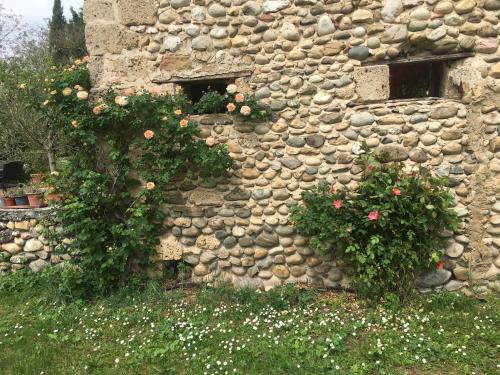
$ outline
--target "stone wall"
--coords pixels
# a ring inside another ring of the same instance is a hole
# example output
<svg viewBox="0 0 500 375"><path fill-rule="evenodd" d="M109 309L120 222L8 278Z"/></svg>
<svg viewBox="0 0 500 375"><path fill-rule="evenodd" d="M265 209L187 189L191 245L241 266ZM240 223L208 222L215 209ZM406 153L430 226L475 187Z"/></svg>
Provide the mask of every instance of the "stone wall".
<svg viewBox="0 0 500 375"><path fill-rule="evenodd" d="M70 259L69 254L61 253L61 245L50 241L46 238L47 234L52 232L58 230L57 225L56 211L52 208L43 208L41 209L0 209L0 276L6 274L24 269L29 269L34 272L38 272L51 265L61 265L65 261ZM68 239L62 242L67 243Z"/></svg>
<svg viewBox="0 0 500 375"><path fill-rule="evenodd" d="M463 225L457 233L444 233L451 241L444 251L445 269L431 273L421 280L421 288L474 286L479 292L498 285L500 230L499 208L500 190L500 60L498 46L500 0L426 1L414 0L360 1L334 0L216 1L192 0L86 0L84 9L94 86L98 92L112 86L118 89L143 88L156 92L173 92L176 83L196 78L233 77L242 92L253 92L275 111L276 122L253 126L237 123L224 116L206 116L200 120L203 137L213 136L227 144L236 162L231 178L212 186L182 185L180 190L171 192L169 232L162 240L161 256L167 259L184 259L193 266L193 281L206 281L221 278L240 284L250 283L267 288L283 282L305 282L320 286L344 286L349 282L344 267L338 260L315 255L288 224L288 207L301 201L301 192L323 180L355 186L361 172L353 163L363 140L373 149L389 151L393 159L407 162L409 166L427 166L440 176L448 176ZM442 98L389 101L388 66L373 64L405 57L424 56L462 54L460 59L446 63Z"/></svg>

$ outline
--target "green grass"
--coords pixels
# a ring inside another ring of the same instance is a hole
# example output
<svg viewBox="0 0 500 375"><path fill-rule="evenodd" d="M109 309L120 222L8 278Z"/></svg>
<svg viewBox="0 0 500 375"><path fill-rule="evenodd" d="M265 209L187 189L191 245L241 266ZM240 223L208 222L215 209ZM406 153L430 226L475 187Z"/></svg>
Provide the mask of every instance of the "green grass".
<svg viewBox="0 0 500 375"><path fill-rule="evenodd" d="M124 290L110 297L92 302L60 302L48 291L1 291L0 300L0 374L100 374L367 374L498 374L499 344L498 329L500 325L499 298L493 295L486 301L480 301L453 294L436 294L424 298L403 309L367 308L348 294L317 293L287 288L281 292L261 293L224 287L220 288L163 292L159 286L153 284L144 290Z"/></svg>

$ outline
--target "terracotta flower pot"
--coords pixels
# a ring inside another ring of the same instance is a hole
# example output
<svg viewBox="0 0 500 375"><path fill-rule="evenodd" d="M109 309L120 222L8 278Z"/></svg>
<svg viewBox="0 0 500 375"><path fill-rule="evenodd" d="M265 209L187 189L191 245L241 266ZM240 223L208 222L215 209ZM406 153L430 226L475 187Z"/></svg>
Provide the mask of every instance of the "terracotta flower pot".
<svg viewBox="0 0 500 375"><path fill-rule="evenodd" d="M62 195L59 193L49 193L45 195L45 200L50 203L57 203L62 201Z"/></svg>
<svg viewBox="0 0 500 375"><path fill-rule="evenodd" d="M42 207L44 203L43 198L43 194L39 193L34 193L36 194L27 194L28 199L30 207Z"/></svg>
<svg viewBox="0 0 500 375"><path fill-rule="evenodd" d="M15 199L12 197L4 197L5 207L11 207L16 205L15 203Z"/></svg>

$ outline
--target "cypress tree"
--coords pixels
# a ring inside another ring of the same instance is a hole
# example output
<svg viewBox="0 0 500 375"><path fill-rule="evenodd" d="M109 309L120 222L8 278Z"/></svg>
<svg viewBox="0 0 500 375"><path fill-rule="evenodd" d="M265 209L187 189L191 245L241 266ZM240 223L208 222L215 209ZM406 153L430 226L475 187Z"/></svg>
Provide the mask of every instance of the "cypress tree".
<svg viewBox="0 0 500 375"><path fill-rule="evenodd" d="M52 17L49 23L49 44L51 51L54 63L57 64L62 64L66 61L67 57L67 52L65 48L65 35L67 23L64 14L62 5L60 0L54 0L52 15Z"/></svg>
<svg viewBox="0 0 500 375"><path fill-rule="evenodd" d="M83 9L76 10L71 7L70 10L71 14L71 18L67 24L67 33L68 45L69 53L71 58L80 58L87 54L86 46L85 41L85 25L83 19Z"/></svg>

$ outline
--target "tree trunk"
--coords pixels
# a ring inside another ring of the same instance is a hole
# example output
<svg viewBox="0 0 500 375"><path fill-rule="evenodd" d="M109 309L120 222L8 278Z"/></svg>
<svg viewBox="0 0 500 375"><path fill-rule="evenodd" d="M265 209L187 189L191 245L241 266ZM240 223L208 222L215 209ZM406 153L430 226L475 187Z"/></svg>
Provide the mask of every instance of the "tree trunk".
<svg viewBox="0 0 500 375"><path fill-rule="evenodd" d="M47 149L47 154L49 165L50 172L56 172L56 163L55 156L53 150L49 149L48 151Z"/></svg>

